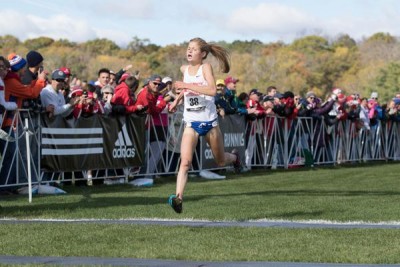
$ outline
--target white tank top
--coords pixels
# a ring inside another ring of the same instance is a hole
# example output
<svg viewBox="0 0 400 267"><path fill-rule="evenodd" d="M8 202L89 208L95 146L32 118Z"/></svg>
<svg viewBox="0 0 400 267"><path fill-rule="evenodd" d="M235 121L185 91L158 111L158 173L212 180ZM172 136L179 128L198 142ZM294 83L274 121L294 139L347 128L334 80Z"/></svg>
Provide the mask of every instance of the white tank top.
<svg viewBox="0 0 400 267"><path fill-rule="evenodd" d="M212 121L217 118L217 113L214 98L215 97L202 94L188 90L184 91L184 111L183 118L186 123L197 121L201 122ZM188 71L189 65L185 69L183 82L206 86L208 85L203 75L202 66L201 64L195 76L191 76Z"/></svg>

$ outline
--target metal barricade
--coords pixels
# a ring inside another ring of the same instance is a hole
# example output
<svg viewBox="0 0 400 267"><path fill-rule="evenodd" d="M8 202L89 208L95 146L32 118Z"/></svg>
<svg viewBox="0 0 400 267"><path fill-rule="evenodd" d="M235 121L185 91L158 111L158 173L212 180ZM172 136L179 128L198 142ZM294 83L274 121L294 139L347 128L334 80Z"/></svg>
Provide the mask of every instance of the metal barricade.
<svg viewBox="0 0 400 267"><path fill-rule="evenodd" d="M34 122L38 122L38 118L34 118L31 116L40 116L39 114L33 113L26 109L20 109L15 111L12 121L13 127L7 127L6 132L14 140L1 140L1 154L0 165L1 175L0 188L20 187L28 185L30 178L34 184L40 182L40 126Z"/></svg>
<svg viewBox="0 0 400 267"><path fill-rule="evenodd" d="M368 130L357 128L357 122L348 120L340 121L333 125L329 125L321 118L301 118L291 119L274 116L267 117L247 122L243 134L245 138L245 164L250 168L254 167L267 168L289 168L307 165L320 165L370 161L391 160L400 160L400 123L391 121L379 122ZM9 134L16 133L14 142L3 142L1 154L0 169L4 175L1 179L0 188L26 186L31 172L32 183L87 180L87 170L68 173L45 173L40 171L40 127L34 125L34 121L27 110L19 110L15 114L16 129L9 132ZM162 114L157 117L147 116L147 125L145 153L146 163L141 168L141 172L136 168L128 167L119 169L93 170L93 179L122 177L127 181L128 177L176 174L179 168L180 152L180 143L184 127L181 112L170 114ZM201 138L194 154L191 172L199 172L202 168L202 140ZM32 150L28 157L24 157L26 134L29 134L31 141L36 144L28 148ZM10 159L11 165L5 165L5 155ZM15 164L15 172L10 168ZM20 116L25 112L27 117ZM167 123L160 124L161 120Z"/></svg>

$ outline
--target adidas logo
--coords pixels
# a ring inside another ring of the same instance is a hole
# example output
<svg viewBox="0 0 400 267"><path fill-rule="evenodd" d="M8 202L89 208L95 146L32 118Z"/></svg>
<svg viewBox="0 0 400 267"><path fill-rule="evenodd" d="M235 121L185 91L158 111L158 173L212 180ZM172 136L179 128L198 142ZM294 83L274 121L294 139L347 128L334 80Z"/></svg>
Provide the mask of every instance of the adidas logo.
<svg viewBox="0 0 400 267"><path fill-rule="evenodd" d="M115 143L115 147L113 150L113 158L134 158L136 153L136 149L133 146L133 144L129 136L126 128L126 124L124 124L121 130L118 134L118 138Z"/></svg>

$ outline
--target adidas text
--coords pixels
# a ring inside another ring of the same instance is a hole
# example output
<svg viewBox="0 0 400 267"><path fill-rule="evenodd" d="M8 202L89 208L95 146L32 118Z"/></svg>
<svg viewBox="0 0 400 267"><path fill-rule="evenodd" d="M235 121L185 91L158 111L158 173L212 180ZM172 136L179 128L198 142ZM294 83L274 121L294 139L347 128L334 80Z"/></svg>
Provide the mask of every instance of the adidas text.
<svg viewBox="0 0 400 267"><path fill-rule="evenodd" d="M113 151L113 158L131 158L135 157L136 152L135 148L120 147L118 148L114 148Z"/></svg>

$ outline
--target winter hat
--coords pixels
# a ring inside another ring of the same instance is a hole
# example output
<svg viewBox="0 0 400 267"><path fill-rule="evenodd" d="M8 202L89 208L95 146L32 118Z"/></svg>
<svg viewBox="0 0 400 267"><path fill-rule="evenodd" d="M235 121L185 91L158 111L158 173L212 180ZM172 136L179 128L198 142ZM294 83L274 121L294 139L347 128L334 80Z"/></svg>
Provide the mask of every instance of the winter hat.
<svg viewBox="0 0 400 267"><path fill-rule="evenodd" d="M28 67L35 67L39 65L43 60L43 58L41 54L35 51L30 51L26 56Z"/></svg>
<svg viewBox="0 0 400 267"><path fill-rule="evenodd" d="M10 63L11 69L13 72L17 72L18 71L24 67L25 67L26 63L27 63L25 59L18 55L14 53L8 55L8 59Z"/></svg>

